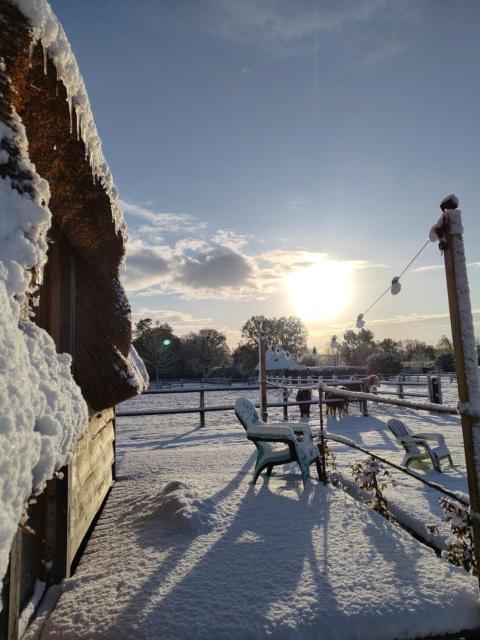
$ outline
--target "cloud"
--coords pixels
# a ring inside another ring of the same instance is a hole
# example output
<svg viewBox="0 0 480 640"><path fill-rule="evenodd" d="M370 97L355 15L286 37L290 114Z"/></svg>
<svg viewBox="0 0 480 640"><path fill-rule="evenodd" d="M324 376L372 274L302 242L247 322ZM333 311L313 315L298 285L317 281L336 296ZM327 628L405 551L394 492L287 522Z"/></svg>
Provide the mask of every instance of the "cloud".
<svg viewBox="0 0 480 640"><path fill-rule="evenodd" d="M424 265L426 266L419 267L412 270L414 273L417 272L430 272L444 270L444 266L442 265Z"/></svg>
<svg viewBox="0 0 480 640"><path fill-rule="evenodd" d="M252 274L252 268L247 258L231 248L222 244L205 242L200 246L187 252L181 253L178 257L174 281L185 284L194 289L206 289L241 286L246 283Z"/></svg>
<svg viewBox="0 0 480 640"><path fill-rule="evenodd" d="M161 294L176 294L187 299L203 298L220 299L234 298L241 299L253 286L250 280L254 273L254 268L249 258L226 244L194 238L178 240L173 246L163 245L150 245L145 239L135 238L128 241L126 264L122 279L126 289L142 297L150 297Z"/></svg>
<svg viewBox="0 0 480 640"><path fill-rule="evenodd" d="M195 317L188 313L175 310L157 309L146 307L137 307L132 313L132 317L135 322L142 318L150 318L161 323L167 323L173 325L178 325L187 326L188 328L195 327L203 327L212 323L212 318L208 317Z"/></svg>
<svg viewBox="0 0 480 640"><path fill-rule="evenodd" d="M284 287L288 274L332 259L325 253L297 250L279 249L254 255L246 252L247 236L220 229L210 241L200 238L184 238L171 245L150 245L145 238L134 238L128 243L126 268L123 280L126 289L139 297L150 298L159 295L177 295L184 299L249 300L264 300ZM334 260L350 271L385 266L362 260Z"/></svg>
<svg viewBox="0 0 480 640"><path fill-rule="evenodd" d="M210 317L198 317L191 314L176 310L168 309L159 309L147 307L137 307L132 313L133 322L137 322L141 319L149 318L161 324L166 323L170 325L176 335L181 336L191 332L196 332L203 328L214 328L226 335L228 342L233 345L237 343L240 338L240 334L239 330L231 328L216 322Z"/></svg>
<svg viewBox="0 0 480 640"><path fill-rule="evenodd" d="M371 320L366 318L367 325L381 325L404 324L416 323L428 321L432 321L449 319L451 315L447 312L442 313L426 314L415 314L400 315L389 318L380 318ZM473 316L480 316L480 309L472 310Z"/></svg>
<svg viewBox="0 0 480 640"><path fill-rule="evenodd" d="M221 245L229 247L234 250L239 251L251 240L255 237L251 235L237 233L231 230L219 229L212 238L213 242L215 242Z"/></svg>
<svg viewBox="0 0 480 640"><path fill-rule="evenodd" d="M127 247L127 258L124 272L121 276L127 290L132 291L146 288L155 284L169 272L169 248L165 247L149 245L140 239L129 239Z"/></svg>
<svg viewBox="0 0 480 640"><path fill-rule="evenodd" d="M442 264L438 264L436 265L427 265L413 269L412 272L417 273L425 272L444 271L446 267ZM480 262L471 262L466 264L469 267L480 267Z"/></svg>
<svg viewBox="0 0 480 640"><path fill-rule="evenodd" d="M134 203L120 199L120 206L126 214L146 221L151 223L140 228L146 233L152 230L156 232L161 231L174 233L180 231L193 233L206 228L206 224L194 216L186 213L169 213L153 209L150 207Z"/></svg>
<svg viewBox="0 0 480 640"><path fill-rule="evenodd" d="M415 20L420 8L410 0L399 0L393 3L388 0L305 0L261 0L206 0L205 27L210 34L241 44L259 47L278 57L297 56L312 53L327 42L329 37L338 46L338 34L342 34L342 44L345 49L352 48L351 55L358 55L359 49L363 55L363 62L368 66L383 58L393 56L405 50L408 42L409 30L405 27Z"/></svg>

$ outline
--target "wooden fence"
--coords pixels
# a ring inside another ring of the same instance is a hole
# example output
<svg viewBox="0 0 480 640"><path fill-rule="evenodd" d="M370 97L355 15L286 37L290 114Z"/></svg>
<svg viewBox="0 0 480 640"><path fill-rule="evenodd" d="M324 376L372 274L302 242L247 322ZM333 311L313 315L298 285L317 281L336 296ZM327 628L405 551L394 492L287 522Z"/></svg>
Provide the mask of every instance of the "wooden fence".
<svg viewBox="0 0 480 640"><path fill-rule="evenodd" d="M421 409L443 413L457 414L456 407L447 406L437 402L432 402L430 393L421 394L417 393L409 393L402 389L397 388L397 392L391 391L368 393L336 388L340 386L358 386L362 379L333 379L325 381L328 385L328 391L357 402L363 415L368 416L368 402L380 403L416 409ZM205 414L211 412L234 411L234 404L228 404L208 406L205 401L205 394L215 392L236 392L260 390L260 385L249 385L242 386L217 386L212 388L203 386L160 389L150 388L144 395L185 394L199 394L199 405L172 409L167 408L139 410L118 409L116 415L120 417L133 417L154 415L199 414L201 427L205 427ZM318 379L308 378L293 378L291 384L289 379L270 377L268 383L269 389L286 389L287 385L300 388L304 386L318 384ZM267 408L283 408L284 421L288 421L288 408L293 406L306 405L313 405L318 406L318 399L301 401L287 400L284 394L283 401L267 402ZM397 380L392 384L404 386L416 386L421 385L425 387L424 383L401 381ZM420 404L406 399L404 397L423 398L428 398L430 402ZM323 399L323 404L335 403L335 399ZM260 403L256 403L256 407L260 408ZM386 396L398 396L398 399L391 397Z"/></svg>

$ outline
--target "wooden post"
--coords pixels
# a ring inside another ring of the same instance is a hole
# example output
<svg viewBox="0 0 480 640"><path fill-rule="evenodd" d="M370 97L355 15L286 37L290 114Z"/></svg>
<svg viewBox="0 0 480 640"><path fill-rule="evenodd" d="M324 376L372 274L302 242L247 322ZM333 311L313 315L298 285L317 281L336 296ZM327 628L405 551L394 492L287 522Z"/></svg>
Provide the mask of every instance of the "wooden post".
<svg viewBox="0 0 480 640"><path fill-rule="evenodd" d="M205 414L204 410L205 404L205 393L203 389L200 392L200 427L205 427Z"/></svg>
<svg viewBox="0 0 480 640"><path fill-rule="evenodd" d="M440 375L437 375L434 379L433 387L434 397L433 403L441 404L443 403L442 384Z"/></svg>
<svg viewBox="0 0 480 640"><path fill-rule="evenodd" d="M439 375L435 376L428 374L427 377L428 394L430 402L436 404L442 404L441 378Z"/></svg>
<svg viewBox="0 0 480 640"><path fill-rule="evenodd" d="M319 404L320 438L320 453L321 463L322 479L325 486L327 483L326 455L325 448L324 424L323 417L323 391L319 386L318 390L319 400Z"/></svg>
<svg viewBox="0 0 480 640"><path fill-rule="evenodd" d="M283 418L286 423L288 420L288 402L289 392L287 387L283 387L283 400L284 404L283 409Z"/></svg>
<svg viewBox="0 0 480 640"><path fill-rule="evenodd" d="M443 217L435 229L440 241L439 247L444 253L444 257L450 316L459 398L458 408L461 418L473 526L475 555L477 566L480 570L480 522L478 515L480 511L479 489L480 481L480 413L480 385L475 338L464 247L461 213L458 209L458 199L454 196L448 196L441 204ZM480 571L478 578L480 583Z"/></svg>
<svg viewBox="0 0 480 640"><path fill-rule="evenodd" d="M366 399L361 400L361 408L363 417L368 417L368 403ZM361 387L361 391L364 392L368 392L367 386L366 386L365 382L362 382Z"/></svg>
<svg viewBox="0 0 480 640"><path fill-rule="evenodd" d="M397 377L398 395L400 399L404 399L404 388L402 383L402 377L403 376L399 375Z"/></svg>
<svg viewBox="0 0 480 640"><path fill-rule="evenodd" d="M4 579L2 593L2 599L3 609L0 614L0 620L1 624L0 633L0 637L6 640L17 640L21 601L20 594L21 570L21 530L18 529L13 539L10 551L10 559L7 573Z"/></svg>
<svg viewBox="0 0 480 640"><path fill-rule="evenodd" d="M265 341L262 330L259 335L259 364L260 400L261 417L263 422L267 422L268 419L267 402L266 368Z"/></svg>

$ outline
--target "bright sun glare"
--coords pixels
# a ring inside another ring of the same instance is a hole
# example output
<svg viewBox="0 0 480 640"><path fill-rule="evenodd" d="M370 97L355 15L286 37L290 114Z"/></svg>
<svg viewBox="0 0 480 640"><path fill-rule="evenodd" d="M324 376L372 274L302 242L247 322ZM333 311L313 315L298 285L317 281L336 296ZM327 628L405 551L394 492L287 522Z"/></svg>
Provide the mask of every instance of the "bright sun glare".
<svg viewBox="0 0 480 640"><path fill-rule="evenodd" d="M347 262L341 262L330 260L321 260L313 265L293 271L286 276L286 282L287 292L292 306L296 315L300 316L303 320L322 322L335 318L346 305L351 295L351 286L352 266Z"/></svg>

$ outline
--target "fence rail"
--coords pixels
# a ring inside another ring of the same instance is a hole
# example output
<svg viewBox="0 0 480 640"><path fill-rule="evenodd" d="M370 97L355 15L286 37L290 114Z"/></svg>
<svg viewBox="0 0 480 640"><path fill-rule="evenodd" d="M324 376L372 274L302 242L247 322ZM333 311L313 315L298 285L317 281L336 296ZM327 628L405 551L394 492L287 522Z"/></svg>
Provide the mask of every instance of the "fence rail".
<svg viewBox="0 0 480 640"><path fill-rule="evenodd" d="M403 399L405 395L413 398L429 396L425 395L412 393L404 393L399 398L381 397L388 395L396 395L389 392L383 392L367 393L338 388L333 385L340 385L348 387L349 385L357 385L362 381L342 380L329 380L326 391L336 395L337 399L331 398L322 398L322 404L338 403L338 397L344 397L350 401L358 401L360 409L364 416L368 416L368 402L398 406L420 410L457 415L457 407L434 403L418 403ZM234 405L222 405L206 406L205 401L205 393L241 391L252 391L260 389L259 385L253 385L232 387L228 386L211 388L199 387L156 389L149 389L144 395L154 395L199 393L199 405L195 407L174 408L170 409L126 410L118 410L116 414L119 417L133 417L155 415L194 414L199 413L201 427L205 427L205 414L211 412L234 411ZM293 406L308 405L318 405L318 399L294 401L285 399L280 402L267 402L267 408L283 408L284 421L288 421L288 408ZM271 382L270 390L285 388ZM256 403L255 407L260 407L260 403Z"/></svg>
<svg viewBox="0 0 480 640"><path fill-rule="evenodd" d="M325 439L336 442L346 446L360 451L365 454L370 456L391 467L411 477L459 502L468 508L470 504L467 495L452 491L440 485L425 478L404 466L395 463L361 446L347 438L346 438L325 431Z"/></svg>

